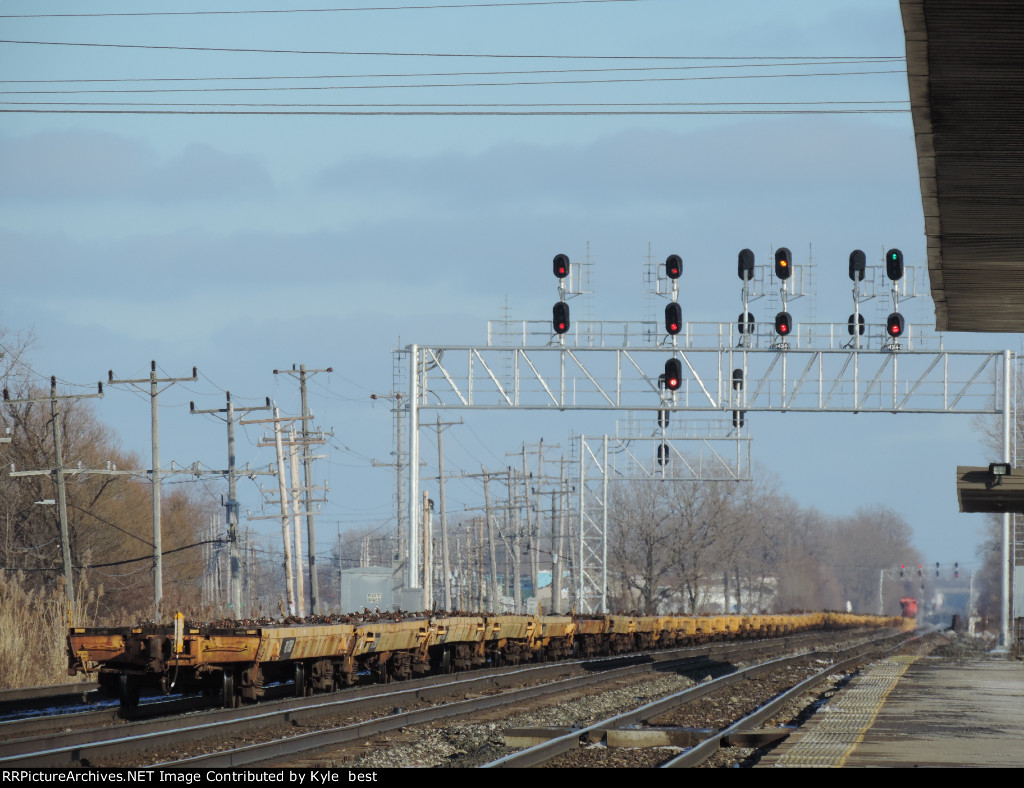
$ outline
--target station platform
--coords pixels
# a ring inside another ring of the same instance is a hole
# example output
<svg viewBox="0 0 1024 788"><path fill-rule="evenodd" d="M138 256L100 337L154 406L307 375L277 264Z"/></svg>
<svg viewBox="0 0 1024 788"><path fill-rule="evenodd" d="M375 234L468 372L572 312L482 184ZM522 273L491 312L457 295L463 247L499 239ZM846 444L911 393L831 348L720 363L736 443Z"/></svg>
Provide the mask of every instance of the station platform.
<svg viewBox="0 0 1024 788"><path fill-rule="evenodd" d="M977 654L962 660L929 656L895 656L871 665L823 707L801 728L761 761L757 767L1024 767L1024 663L1002 655Z"/></svg>

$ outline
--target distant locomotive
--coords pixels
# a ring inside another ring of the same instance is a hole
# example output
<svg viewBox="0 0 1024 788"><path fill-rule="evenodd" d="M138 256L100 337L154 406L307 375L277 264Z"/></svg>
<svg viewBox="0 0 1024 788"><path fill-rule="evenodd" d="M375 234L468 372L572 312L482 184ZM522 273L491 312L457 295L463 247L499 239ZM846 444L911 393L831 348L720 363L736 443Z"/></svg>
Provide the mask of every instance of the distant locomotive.
<svg viewBox="0 0 1024 788"><path fill-rule="evenodd" d="M718 639L772 637L805 630L864 627L902 628L902 619L841 613L810 613L773 615L669 616L594 615L588 616L459 614L433 613L386 613L271 622L230 621L210 624L188 622L178 613L172 625L70 629L68 641L69 675L96 674L102 689L125 707L136 706L141 688L222 695L225 707L261 699L269 683L293 681L297 696L330 691L354 684L359 676L378 681L400 680L423 674L579 656L587 657L698 644Z"/></svg>
<svg viewBox="0 0 1024 788"><path fill-rule="evenodd" d="M903 618L912 619L916 619L918 612L918 600L915 598L905 597L900 599Z"/></svg>

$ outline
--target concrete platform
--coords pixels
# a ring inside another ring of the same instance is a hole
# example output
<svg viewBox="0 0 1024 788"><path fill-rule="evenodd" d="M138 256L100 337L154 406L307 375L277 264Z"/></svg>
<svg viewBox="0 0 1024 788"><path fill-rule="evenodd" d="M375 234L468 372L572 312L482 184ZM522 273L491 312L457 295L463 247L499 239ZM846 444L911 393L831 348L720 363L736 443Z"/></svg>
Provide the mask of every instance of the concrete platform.
<svg viewBox="0 0 1024 788"><path fill-rule="evenodd" d="M980 657L962 663L943 658L921 657L894 657L872 665L823 708L804 727L758 764L768 767L1024 767L1024 663L1000 657Z"/></svg>

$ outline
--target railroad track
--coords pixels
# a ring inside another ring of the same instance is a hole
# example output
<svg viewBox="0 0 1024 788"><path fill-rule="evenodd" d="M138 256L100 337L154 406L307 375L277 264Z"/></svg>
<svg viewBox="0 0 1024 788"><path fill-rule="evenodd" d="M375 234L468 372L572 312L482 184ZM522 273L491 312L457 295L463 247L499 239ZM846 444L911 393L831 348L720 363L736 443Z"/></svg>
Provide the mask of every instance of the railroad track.
<svg viewBox="0 0 1024 788"><path fill-rule="evenodd" d="M614 733L622 746L664 746L671 740L668 729L651 727L649 723L664 717L679 708L721 693L735 693L739 686L755 678L784 672L817 655L799 654L765 662L720 677L616 715L605 718L484 764L484 768L517 768L547 766L577 768L582 765L602 765L603 756L571 759L566 757L591 744L610 742ZM689 768L699 766L714 756L726 742L734 743L742 738L766 741L778 740L780 733L759 731L762 725L795 699L834 676L892 650L911 638L899 635L883 643L857 644L841 651L827 667L816 671L806 670L811 675L798 682L782 679L791 685L751 712L746 713L715 731L675 730L677 742L687 737L701 739L673 757L654 754L661 768ZM652 766L651 753L635 753L634 762L617 762L615 766Z"/></svg>
<svg viewBox="0 0 1024 788"><path fill-rule="evenodd" d="M780 640L722 643L667 652L560 662L424 678L390 685L372 685L332 694L272 702L236 709L219 709L176 718L140 721L73 732L59 731L44 735L0 741L0 766L13 764L34 766L107 765L114 759L125 765L135 765L146 760L138 755L146 751L168 751L195 748L194 742L234 735L257 728L270 729L282 727L293 731L301 726L314 725L319 717L359 714L366 708L406 708L445 695L507 691L529 678L533 681L555 682L562 678L593 682L617 669L632 672L655 669L660 663L688 661L695 665L735 657L739 650L748 655L780 648ZM283 755L286 748L279 747L276 753L270 748L243 756L216 756L218 765L253 763ZM376 715L397 717L389 723L398 727L409 723L407 716L380 714ZM806 641L809 635L799 635L791 640ZM65 727L61 719L54 724Z"/></svg>
<svg viewBox="0 0 1024 788"><path fill-rule="evenodd" d="M220 709L171 718L132 722L86 730L28 737L0 739L0 766L72 766L76 765L235 766L299 757L303 751L351 742L436 719L477 712L482 708L522 704L547 694L583 691L586 686L647 672L674 670L754 658L808 643L813 636L803 634L787 641L735 641L668 652L584 661L570 661L425 678L407 682L359 687L338 693L264 703L239 709ZM237 743L220 752L197 754L212 742L241 738L247 739L240 747ZM544 686L522 687L527 680Z"/></svg>
<svg viewBox="0 0 1024 788"><path fill-rule="evenodd" d="M0 690L0 717L5 717L13 714L30 710L69 706L80 706L99 696L97 682L78 682L64 684Z"/></svg>

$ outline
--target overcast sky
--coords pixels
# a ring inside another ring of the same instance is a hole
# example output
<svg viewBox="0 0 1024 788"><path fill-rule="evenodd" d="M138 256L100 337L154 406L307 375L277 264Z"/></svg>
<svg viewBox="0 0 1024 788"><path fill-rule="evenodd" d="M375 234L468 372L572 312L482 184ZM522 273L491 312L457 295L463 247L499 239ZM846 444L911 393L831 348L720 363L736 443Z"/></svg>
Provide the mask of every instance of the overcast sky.
<svg viewBox="0 0 1024 788"><path fill-rule="evenodd" d="M269 0L150 4L142 15L136 2L7 1L2 8L0 148L0 241L7 272L0 322L13 332L32 331L37 341L29 359L42 384L53 373L73 392L107 376L145 377L154 358L163 376L180 378L199 366L200 382L172 387L161 396L162 458L221 469L227 463L224 424L187 410L223 407L226 389L240 405L274 398L286 412L298 412L297 385L271 371L296 364L336 370L313 378L310 397L319 425L336 433L318 473L332 488L322 528L373 525L390 531L394 475L370 461L391 462L392 415L368 396L393 391L391 349L404 344L483 344L488 318L547 319L557 294L549 263L556 252L593 260L589 313L593 320L648 320L652 302L643 292L643 258L681 254L684 320L729 322L740 310L736 252L749 246L762 264L773 246L790 246L799 266L815 262L815 295L789 304L795 320L844 323L852 308L846 262L851 249L864 248L873 264L889 246L902 248L922 294L901 307L917 332L935 326L925 272L923 222L905 71L902 27L897 0L694 3L674 1L455 4L475 7L345 11L356 6L408 6L406 1L339 3L324 12L154 15L152 11L258 11L302 6ZM756 463L798 502L838 516L879 502L905 515L927 560L970 564L983 531L983 517L957 513L954 466L993 461L970 416L758 414L748 418ZM566 445L570 432L615 432L614 415L500 418L476 413L446 433L446 471L503 468L524 441ZM112 389L96 410L142 458L149 455L148 397ZM1017 350L1018 337L945 335L946 348ZM273 454L255 446L263 430L250 426L239 443L239 462L268 465ZM448 488L452 511L483 503L479 482L461 480ZM436 446L424 429L424 475L436 474ZM256 483L242 486L242 510L261 508ZM864 309L869 321L881 322L891 305L879 298ZM774 309L765 298L754 315L770 321ZM827 114L758 114L781 110L830 110Z"/></svg>

